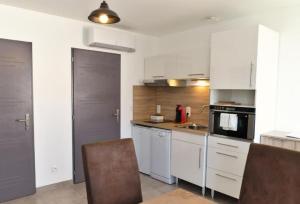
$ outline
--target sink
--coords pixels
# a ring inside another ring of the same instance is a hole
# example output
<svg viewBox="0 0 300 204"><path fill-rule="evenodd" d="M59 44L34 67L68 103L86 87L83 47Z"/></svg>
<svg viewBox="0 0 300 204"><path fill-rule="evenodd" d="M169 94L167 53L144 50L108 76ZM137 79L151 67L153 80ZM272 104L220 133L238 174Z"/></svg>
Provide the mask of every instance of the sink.
<svg viewBox="0 0 300 204"><path fill-rule="evenodd" d="M206 126L199 124L186 124L184 125L178 125L175 127L182 128L190 129L197 130L203 130L208 128L208 126Z"/></svg>

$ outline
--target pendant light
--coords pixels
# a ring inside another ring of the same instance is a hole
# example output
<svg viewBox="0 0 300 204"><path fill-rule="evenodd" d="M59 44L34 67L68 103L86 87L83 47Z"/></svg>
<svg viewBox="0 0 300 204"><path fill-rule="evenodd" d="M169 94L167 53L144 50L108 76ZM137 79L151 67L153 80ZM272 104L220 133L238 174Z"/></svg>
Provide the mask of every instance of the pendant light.
<svg viewBox="0 0 300 204"><path fill-rule="evenodd" d="M95 10L89 15L88 19L93 22L95 23L106 24L112 24L117 23L121 20L118 15L114 11L110 10L108 4L104 1L103 0L99 9Z"/></svg>

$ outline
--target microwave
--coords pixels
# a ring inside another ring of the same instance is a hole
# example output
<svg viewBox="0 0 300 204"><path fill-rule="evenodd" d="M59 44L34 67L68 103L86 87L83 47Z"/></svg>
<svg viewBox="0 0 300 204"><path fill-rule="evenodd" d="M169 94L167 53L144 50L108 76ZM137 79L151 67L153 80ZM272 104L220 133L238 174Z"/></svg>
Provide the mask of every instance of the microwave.
<svg viewBox="0 0 300 204"><path fill-rule="evenodd" d="M253 107L249 107L229 106L211 105L210 108L210 126L209 130L211 135L216 135L230 137L238 139L254 140L255 132L255 108ZM221 126L221 116L223 113L226 114L232 114L237 118L236 121L237 122L235 130L227 129Z"/></svg>

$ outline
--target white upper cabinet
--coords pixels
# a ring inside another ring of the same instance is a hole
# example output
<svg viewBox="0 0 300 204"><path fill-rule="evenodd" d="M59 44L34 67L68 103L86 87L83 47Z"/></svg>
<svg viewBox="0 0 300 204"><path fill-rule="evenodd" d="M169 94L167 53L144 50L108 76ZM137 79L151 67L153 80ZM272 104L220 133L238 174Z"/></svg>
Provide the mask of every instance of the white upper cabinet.
<svg viewBox="0 0 300 204"><path fill-rule="evenodd" d="M202 60L201 56L199 56L195 53L191 54L187 53L182 53L180 54L175 54L163 55L151 57L145 59L145 79L186 79L205 78L209 78L209 68L207 60Z"/></svg>
<svg viewBox="0 0 300 204"><path fill-rule="evenodd" d="M178 71L179 77L186 79L205 78L209 78L209 63L205 57L200 54L202 53L181 53L177 55Z"/></svg>
<svg viewBox="0 0 300 204"><path fill-rule="evenodd" d="M154 57L153 57L145 59L145 79L166 79L166 75L164 67L164 61L162 56L156 56Z"/></svg>
<svg viewBox="0 0 300 204"><path fill-rule="evenodd" d="M257 56L259 26L254 26L248 28L226 31L212 34L211 39L211 63L210 70L211 88L214 89L249 89L247 90L255 89L256 68Z"/></svg>

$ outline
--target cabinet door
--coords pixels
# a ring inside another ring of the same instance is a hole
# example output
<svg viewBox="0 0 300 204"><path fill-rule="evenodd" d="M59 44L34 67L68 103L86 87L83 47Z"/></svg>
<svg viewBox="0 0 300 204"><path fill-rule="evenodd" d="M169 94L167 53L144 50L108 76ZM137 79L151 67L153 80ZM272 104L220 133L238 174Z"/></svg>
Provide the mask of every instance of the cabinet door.
<svg viewBox="0 0 300 204"><path fill-rule="evenodd" d="M151 168L151 129L149 128L138 126L133 126L133 140L134 142L137 159L138 161L139 171L146 174L150 174Z"/></svg>
<svg viewBox="0 0 300 204"><path fill-rule="evenodd" d="M171 162L171 174L174 176L200 186L203 186L203 182L204 160L204 146L181 141L179 140L172 139Z"/></svg>
<svg viewBox="0 0 300 204"><path fill-rule="evenodd" d="M211 89L254 89L253 84L255 80L253 78L255 70L256 58L257 54L258 34L258 27L244 28L246 29L233 30L212 34L211 45L211 65L210 69Z"/></svg>
<svg viewBox="0 0 300 204"><path fill-rule="evenodd" d="M145 79L151 80L160 79L166 79L165 72L165 61L163 56L157 56L153 57L147 58L145 60Z"/></svg>
<svg viewBox="0 0 300 204"><path fill-rule="evenodd" d="M186 53L182 53L178 54L177 58L178 68L178 73L179 77L177 78L190 79L194 79L209 78L209 63L206 57L202 56L198 53L192 53L188 52Z"/></svg>
<svg viewBox="0 0 300 204"><path fill-rule="evenodd" d="M140 170L141 172L146 174L150 174L151 170L151 133L151 129L149 128L144 128L141 135L140 136L139 141L140 139Z"/></svg>
<svg viewBox="0 0 300 204"><path fill-rule="evenodd" d="M142 128L138 127L140 126L133 125L132 128L132 138L134 143L135 151L138 163L139 168L140 170L140 151L141 147L140 143L140 139L139 139L142 133Z"/></svg>

